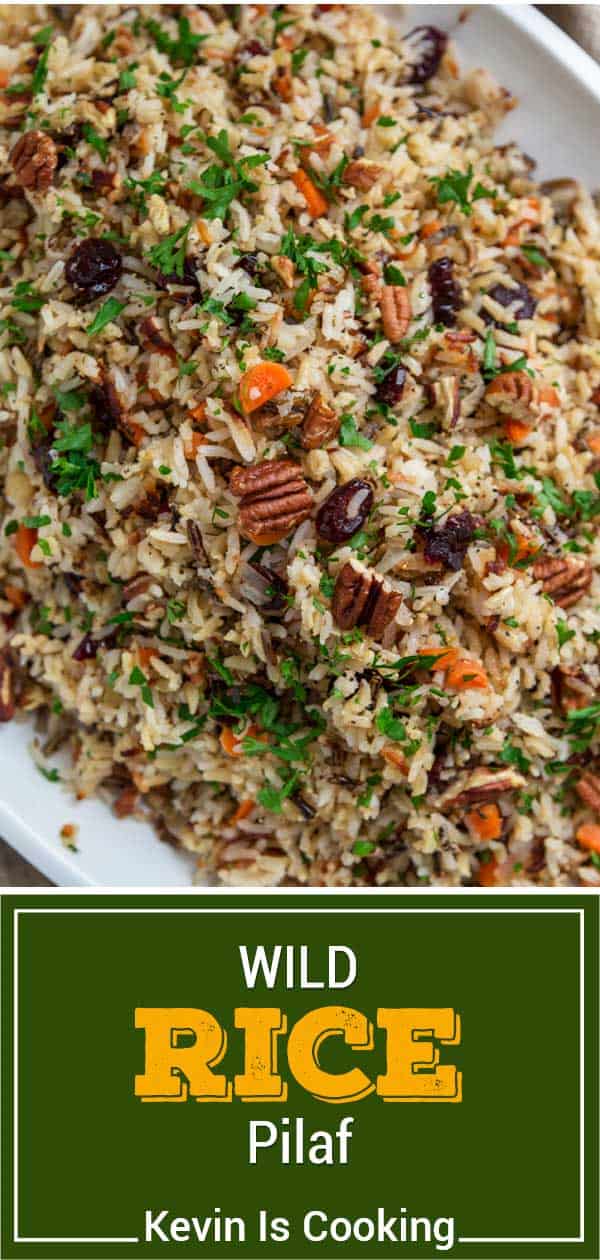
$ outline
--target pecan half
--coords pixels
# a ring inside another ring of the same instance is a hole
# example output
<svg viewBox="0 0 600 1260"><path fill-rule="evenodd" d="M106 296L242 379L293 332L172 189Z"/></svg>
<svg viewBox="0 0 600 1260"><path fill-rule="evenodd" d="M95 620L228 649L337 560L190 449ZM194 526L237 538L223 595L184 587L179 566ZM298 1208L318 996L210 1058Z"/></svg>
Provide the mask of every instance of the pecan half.
<svg viewBox="0 0 600 1260"><path fill-rule="evenodd" d="M468 773L459 777L440 797L439 804L451 808L475 803L495 801L502 793L526 786L526 780L523 776L510 768L498 770L485 766L481 766Z"/></svg>
<svg viewBox="0 0 600 1260"><path fill-rule="evenodd" d="M337 577L332 598L332 612L335 622L341 630L349 630L355 627L361 620L368 601L372 579L372 575L366 571L356 569L352 563L348 562L343 567Z"/></svg>
<svg viewBox="0 0 600 1260"><path fill-rule="evenodd" d="M554 387L546 384L536 386L525 371L507 371L499 374L486 387L485 395L487 402L497 410L508 415L513 419L531 423L538 417L541 408L556 408L559 404L559 397Z"/></svg>
<svg viewBox="0 0 600 1260"><path fill-rule="evenodd" d="M391 646L397 636L396 613L403 599L400 593L390 589L377 575L368 570L358 568L351 562L346 562L337 577L332 598L332 613L337 626L343 630L350 630L357 626L364 627L370 636L380 641L386 646Z"/></svg>
<svg viewBox="0 0 600 1260"><path fill-rule="evenodd" d="M551 680L552 699L555 708L565 713L588 706L594 699L594 690L582 669L563 666L558 666L552 671Z"/></svg>
<svg viewBox="0 0 600 1260"><path fill-rule="evenodd" d="M304 419L302 430L301 443L304 449L309 450L322 448L337 436L340 426L340 418L334 408L329 405L320 393L316 393L312 400Z"/></svg>
<svg viewBox="0 0 600 1260"><path fill-rule="evenodd" d="M264 546L280 541L309 516L313 505L313 498L298 464L290 459L263 461L248 468L236 468L231 475L230 486L234 495L241 500L239 514L239 524L240 532L258 545Z"/></svg>
<svg viewBox="0 0 600 1260"><path fill-rule="evenodd" d="M485 391L486 400L497 410L503 413L509 413L512 419L524 421L531 421L536 405L536 392L532 380L525 371L502 372L488 384Z"/></svg>
<svg viewBox="0 0 600 1260"><path fill-rule="evenodd" d="M589 562L576 557L567 557L543 558L533 563L533 574L536 580L541 580L544 592L550 595L556 604L564 608L569 607L577 602L592 583L592 567Z"/></svg>
<svg viewBox="0 0 600 1260"><path fill-rule="evenodd" d="M376 303L380 303L383 289L383 282L380 268L377 262L371 260L365 264L365 274L363 274L361 282L361 287L365 295Z"/></svg>
<svg viewBox="0 0 600 1260"><path fill-rule="evenodd" d="M385 167L377 163L364 158L361 158L350 162L345 168L343 176L343 183L367 192L385 172Z"/></svg>
<svg viewBox="0 0 600 1260"><path fill-rule="evenodd" d="M45 192L52 184L58 156L56 146L51 137L44 132L33 130L24 133L12 148L10 158L17 182L21 187L36 192Z"/></svg>
<svg viewBox="0 0 600 1260"><path fill-rule="evenodd" d="M14 717L15 711L13 676L13 671L8 651L0 651L0 722L5 722L9 721Z"/></svg>
<svg viewBox="0 0 600 1260"><path fill-rule="evenodd" d="M596 812L600 814L600 776L590 771L585 771L575 785L575 789L580 798Z"/></svg>
<svg viewBox="0 0 600 1260"><path fill-rule="evenodd" d="M412 316L410 300L406 287L399 285L383 285L380 302L383 326L386 337L393 345L404 338L408 330Z"/></svg>

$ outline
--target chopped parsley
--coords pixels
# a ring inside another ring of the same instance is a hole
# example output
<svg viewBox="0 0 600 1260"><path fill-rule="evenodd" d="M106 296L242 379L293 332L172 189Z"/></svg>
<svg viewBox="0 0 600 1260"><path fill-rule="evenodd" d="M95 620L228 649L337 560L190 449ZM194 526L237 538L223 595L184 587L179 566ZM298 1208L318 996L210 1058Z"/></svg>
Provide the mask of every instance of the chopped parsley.
<svg viewBox="0 0 600 1260"><path fill-rule="evenodd" d="M206 144L221 161L221 165L214 164L210 166L201 174L200 178L190 183L189 189L204 200L202 213L205 219L218 219L225 221L233 200L245 194L252 194L258 191L259 185L248 176L248 171L269 161L270 154L257 152L235 160L231 152L228 133L222 128L216 137L206 137Z"/></svg>
<svg viewBox="0 0 600 1260"><path fill-rule="evenodd" d="M478 181L472 191L470 187L474 175L472 163L465 172L450 168L443 176L431 178L430 182L435 187L438 204L455 203L464 215L468 216L472 215L472 207L475 202L481 199L497 197L496 191L487 188Z"/></svg>
<svg viewBox="0 0 600 1260"><path fill-rule="evenodd" d="M189 19L181 15L178 19L178 34L177 39L173 39L163 27L155 19L148 19L145 23L145 27L153 39L158 50L166 54L173 63L179 62L187 67L191 66L196 59L196 52L199 46L207 40L208 34L192 34Z"/></svg>
<svg viewBox="0 0 600 1260"><path fill-rule="evenodd" d="M370 450L373 445L372 441L358 431L354 417L351 414L347 413L342 416L339 433L339 444L344 447L356 448L364 450Z"/></svg>
<svg viewBox="0 0 600 1260"><path fill-rule="evenodd" d="M160 244L153 247L148 251L148 257L153 266L166 275L174 274L183 279L184 266L187 244L187 239L192 226L191 220L175 233L163 239Z"/></svg>
<svg viewBox="0 0 600 1260"><path fill-rule="evenodd" d="M103 161L107 161L109 150L109 144L107 140L100 136L91 123L87 122L83 126L83 137L86 142L98 152Z"/></svg>
<svg viewBox="0 0 600 1260"><path fill-rule="evenodd" d="M103 329L108 324L116 319L125 307L126 303L120 302L114 298L109 298L101 307L91 324L87 327L86 332L90 337L95 335Z"/></svg>

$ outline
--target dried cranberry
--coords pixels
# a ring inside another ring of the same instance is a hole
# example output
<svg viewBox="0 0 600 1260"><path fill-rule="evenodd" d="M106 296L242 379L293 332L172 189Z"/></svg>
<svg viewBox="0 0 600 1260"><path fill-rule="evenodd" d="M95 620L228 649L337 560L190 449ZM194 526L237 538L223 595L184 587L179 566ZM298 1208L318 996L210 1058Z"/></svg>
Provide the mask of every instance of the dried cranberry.
<svg viewBox="0 0 600 1260"><path fill-rule="evenodd" d="M86 634L72 654L72 659L80 662L95 658L97 654L99 645L98 641L93 639L90 634Z"/></svg>
<svg viewBox="0 0 600 1260"><path fill-rule="evenodd" d="M414 46L415 57L410 62L407 83L423 85L436 73L447 46L448 40L447 34L436 27L428 25L422 25L411 30L405 38L408 43Z"/></svg>
<svg viewBox="0 0 600 1260"><path fill-rule="evenodd" d="M395 365L378 384L375 393L376 402L392 407L401 400L406 380L406 369L401 365Z"/></svg>
<svg viewBox="0 0 600 1260"><path fill-rule="evenodd" d="M267 56L269 51L258 39L250 39L237 50L236 55L236 60L241 62L246 61L256 56Z"/></svg>
<svg viewBox="0 0 600 1260"><path fill-rule="evenodd" d="M254 277L260 268L260 263L257 254L249 252L244 254L238 258L237 265L247 273L250 277Z"/></svg>
<svg viewBox="0 0 600 1260"><path fill-rule="evenodd" d="M369 483L360 479L353 479L343 485L334 489L319 508L316 519L316 529L321 538L332 543L339 544L351 537L361 528L368 516L373 502L373 491Z"/></svg>
<svg viewBox="0 0 600 1260"><path fill-rule="evenodd" d="M87 238L77 245L66 265L65 272L68 283L74 288L78 296L86 301L92 301L110 292L120 279L122 271L122 257L112 242L94 238Z"/></svg>
<svg viewBox="0 0 600 1260"><path fill-rule="evenodd" d="M100 384L91 385L88 397L96 425L104 434L108 434L113 428L117 427L123 415L123 410L115 388L109 380Z"/></svg>
<svg viewBox="0 0 600 1260"><path fill-rule="evenodd" d="M428 276L432 298L434 322L443 324L447 327L453 326L455 322L455 316L462 304L461 290L453 275L453 262L449 257L445 256L431 263L428 272Z"/></svg>
<svg viewBox="0 0 600 1260"><path fill-rule="evenodd" d="M430 563L441 564L455 572L462 568L467 549L474 535L478 523L469 511L465 510L460 514L448 517L439 528L419 529L425 540L424 551L425 559Z"/></svg>
<svg viewBox="0 0 600 1260"><path fill-rule="evenodd" d="M502 284L495 284L488 292L489 296L498 304L506 308L518 301L520 305L515 308L515 316L517 320L532 318L536 310L536 303L527 285L521 283L512 288ZM498 325L499 321L494 320L487 310L482 310L481 314L486 324L494 323Z"/></svg>

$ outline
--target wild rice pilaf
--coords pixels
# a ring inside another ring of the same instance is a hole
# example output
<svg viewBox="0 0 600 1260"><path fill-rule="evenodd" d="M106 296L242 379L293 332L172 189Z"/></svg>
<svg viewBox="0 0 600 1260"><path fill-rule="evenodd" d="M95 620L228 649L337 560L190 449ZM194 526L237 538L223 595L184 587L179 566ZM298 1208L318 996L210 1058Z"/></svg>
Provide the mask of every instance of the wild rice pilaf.
<svg viewBox="0 0 600 1260"><path fill-rule="evenodd" d="M461 75L446 36L426 25L402 38L370 6L58 6L11 13L0 53L0 325L1 523L0 718L37 710L43 729L35 754L46 773L60 747L78 793L109 793L118 816L142 809L166 838L198 854L199 871L227 882L326 884L600 884L599 642L600 638L600 231L594 198L569 178L538 186L532 161L511 144L494 147L494 126L516 103L485 69Z"/></svg>

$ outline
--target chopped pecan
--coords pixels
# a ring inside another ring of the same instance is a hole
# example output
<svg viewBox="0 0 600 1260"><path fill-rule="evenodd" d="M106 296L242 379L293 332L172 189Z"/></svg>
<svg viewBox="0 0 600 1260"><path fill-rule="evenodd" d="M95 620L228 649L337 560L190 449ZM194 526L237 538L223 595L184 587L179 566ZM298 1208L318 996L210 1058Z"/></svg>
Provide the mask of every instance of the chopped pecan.
<svg viewBox="0 0 600 1260"><path fill-rule="evenodd" d="M385 172L385 167L373 161L364 158L360 158L350 162L346 167L343 174L343 183L367 192Z"/></svg>
<svg viewBox="0 0 600 1260"><path fill-rule="evenodd" d="M365 264L365 273L362 277L361 284L362 289L365 295L377 303L381 302L383 287L383 282L379 265L375 261L371 261Z"/></svg>
<svg viewBox="0 0 600 1260"><path fill-rule="evenodd" d="M368 617L367 624L367 630L371 637L381 642L387 647L391 646L397 636L396 614L402 602L401 594L384 586L375 576L372 582L369 603L365 616Z"/></svg>
<svg viewBox="0 0 600 1260"><path fill-rule="evenodd" d="M131 816L135 811L139 798L139 794L134 785L130 784L123 789L115 800L113 806L113 812L117 817L122 818Z"/></svg>
<svg viewBox="0 0 600 1260"><path fill-rule="evenodd" d="M564 608L569 607L577 602L592 583L592 567L589 561L572 556L567 557L550 557L537 560L533 565L533 574L536 580L541 580L544 592L551 596L556 604Z"/></svg>
<svg viewBox="0 0 600 1260"><path fill-rule="evenodd" d="M600 814L600 775L596 774L591 771L584 771L578 781L575 785L575 789L580 798L596 812Z"/></svg>
<svg viewBox="0 0 600 1260"><path fill-rule="evenodd" d="M499 770L486 766L481 766L459 777L440 797L439 804L451 808L483 802L495 801L501 794L526 786L526 780L523 776L510 768Z"/></svg>
<svg viewBox="0 0 600 1260"><path fill-rule="evenodd" d="M141 336L148 344L150 348L175 360L177 356L173 345L168 341L164 335L159 322L156 316L149 316L141 322L139 327Z"/></svg>
<svg viewBox="0 0 600 1260"><path fill-rule="evenodd" d="M328 404L320 393L316 393L312 400L304 419L302 429L301 444L305 450L321 449L337 436L340 426L340 418L335 409Z"/></svg>
<svg viewBox="0 0 600 1260"><path fill-rule="evenodd" d="M248 468L235 468L231 476L230 484L233 494L240 499L239 522L240 532L258 545L264 546L280 541L309 516L313 505L313 499L299 465L290 459L263 461Z"/></svg>
<svg viewBox="0 0 600 1260"><path fill-rule="evenodd" d="M57 148L51 137L44 132L33 130L24 133L12 148L10 157L16 180L21 187L36 192L45 192L52 183L57 163Z"/></svg>
<svg viewBox="0 0 600 1260"><path fill-rule="evenodd" d="M0 722L5 722L9 721L14 717L15 711L13 672L11 661L8 651L5 650L0 653Z"/></svg>
<svg viewBox="0 0 600 1260"><path fill-rule="evenodd" d="M357 626L364 627L370 636L380 641L386 646L391 646L397 636L396 613L402 601L400 593L387 587L380 577L368 570L358 568L351 562L347 562L337 576L332 599L332 613L337 626L343 630L350 630Z"/></svg>
<svg viewBox="0 0 600 1260"><path fill-rule="evenodd" d="M573 710L585 707L594 701L594 691L582 669L563 666L558 666L552 672L551 678L552 698L554 707L564 713L568 713Z"/></svg>
<svg viewBox="0 0 600 1260"><path fill-rule="evenodd" d="M361 620L369 598L372 580L372 576L369 572L358 569L349 561L343 567L337 577L332 598L332 613L335 621L339 628L345 631L354 628Z"/></svg>
<svg viewBox="0 0 600 1260"><path fill-rule="evenodd" d="M404 338L408 330L412 316L410 299L406 288L401 285L386 285L382 287L381 298L381 310L384 332L389 341L393 344L398 342Z"/></svg>
<svg viewBox="0 0 600 1260"><path fill-rule="evenodd" d="M287 432L301 424L305 418L308 394L303 397L294 391L286 390L257 410L252 413L252 428L257 431L273 438Z"/></svg>
<svg viewBox="0 0 600 1260"><path fill-rule="evenodd" d="M277 255L271 258L271 266L287 288L293 287L295 276L295 266L292 260L284 255Z"/></svg>
<svg viewBox="0 0 600 1260"><path fill-rule="evenodd" d="M136 514L146 519L153 521L157 519L160 515L168 510L168 489L165 481L158 481L151 477L146 477L143 483L141 496L132 505Z"/></svg>

